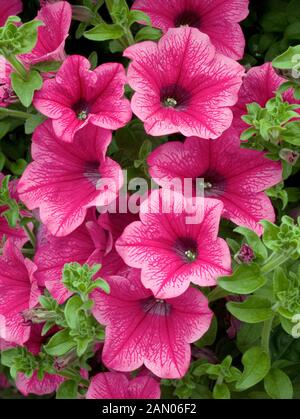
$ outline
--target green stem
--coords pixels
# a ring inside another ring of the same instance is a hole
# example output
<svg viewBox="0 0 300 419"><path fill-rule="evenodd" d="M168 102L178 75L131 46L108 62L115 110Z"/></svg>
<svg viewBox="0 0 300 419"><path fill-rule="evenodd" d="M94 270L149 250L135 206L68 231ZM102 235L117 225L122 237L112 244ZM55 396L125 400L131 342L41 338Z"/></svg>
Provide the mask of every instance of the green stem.
<svg viewBox="0 0 300 419"><path fill-rule="evenodd" d="M268 354L269 354L270 350L269 345L270 347L270 337L272 329L273 321L275 316L272 316L270 319L265 321L263 327L261 338L261 345L264 351Z"/></svg>
<svg viewBox="0 0 300 419"><path fill-rule="evenodd" d="M22 63L22 62L17 59L16 56L12 55L7 55L5 58L11 65L15 70L22 78L24 80L28 79L27 78L28 72Z"/></svg>
<svg viewBox="0 0 300 419"><path fill-rule="evenodd" d="M261 273L263 274L267 274L273 271L284 263L289 260L291 255L294 251L289 251L289 252L281 254L281 255L274 253L270 256L262 267L261 269Z"/></svg>
<svg viewBox="0 0 300 419"><path fill-rule="evenodd" d="M36 242L35 236L26 223L25 225L24 223L23 228L28 236L32 246L34 247L32 248L35 248ZM21 223L23 219L22 217L21 217L20 218Z"/></svg>
<svg viewBox="0 0 300 419"><path fill-rule="evenodd" d="M32 117L32 114L21 111L11 109L7 108L2 108L1 106L0 110L0 114L2 117L2 115L10 117L13 117L21 119L28 119Z"/></svg>
<svg viewBox="0 0 300 419"><path fill-rule="evenodd" d="M125 31L125 37L128 44L128 46L134 45L135 41L130 29L125 29L124 27Z"/></svg>
<svg viewBox="0 0 300 419"><path fill-rule="evenodd" d="M213 302L226 297L229 295L230 295L227 290L226 292L223 288L217 287L215 289L210 292L207 298L208 298L209 303Z"/></svg>

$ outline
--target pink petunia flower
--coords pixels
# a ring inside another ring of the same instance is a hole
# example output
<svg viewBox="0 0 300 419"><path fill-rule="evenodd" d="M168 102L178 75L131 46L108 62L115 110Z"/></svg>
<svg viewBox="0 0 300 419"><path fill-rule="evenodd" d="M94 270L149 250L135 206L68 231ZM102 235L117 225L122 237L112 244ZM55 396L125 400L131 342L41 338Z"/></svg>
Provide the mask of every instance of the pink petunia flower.
<svg viewBox="0 0 300 419"><path fill-rule="evenodd" d="M18 374L16 380L16 386L22 395L27 396L30 394L40 395L40 396L49 394L54 393L65 379L57 375L53 375L46 372L42 380L39 379L37 371L34 371L33 375L29 378L24 375L26 374L20 373Z"/></svg>
<svg viewBox="0 0 300 419"><path fill-rule="evenodd" d="M163 300L155 298L151 292L142 286L139 273L130 279L119 277L110 277L108 281L111 291L109 295L97 290L92 295L95 305L93 309L93 314L100 323L106 326L106 337L103 350L102 359L105 365L109 368L124 372L136 370L144 364L149 370L159 377L164 378L180 378L184 376L188 369L191 357L190 343L198 340L209 328L212 317L212 313L208 306L207 300L200 291L190 287L180 297Z"/></svg>
<svg viewBox="0 0 300 419"><path fill-rule="evenodd" d="M0 27L5 25L6 21L9 16L13 16L17 15L22 12L23 8L23 5L21 0L0 0Z"/></svg>
<svg viewBox="0 0 300 419"><path fill-rule="evenodd" d="M123 182L123 176L120 165L104 155L111 140L111 135L110 131L91 125L79 131L71 144L64 143L56 137L52 127L51 121L48 120L37 128L33 137L32 152L33 162L28 166L19 182L18 191L21 199L29 209L40 208L40 219L54 236L66 236L76 229L84 221L88 208L99 205L104 206L115 200Z"/></svg>
<svg viewBox="0 0 300 419"><path fill-rule="evenodd" d="M21 55L22 60L27 64L32 65L40 62L53 61L62 61L67 57L64 50L65 46L65 42L68 36L72 18L72 12L71 5L66 1L60 1L53 4L47 4L39 11L36 18L44 23L44 25L38 28L38 38L37 43L34 48L30 53Z"/></svg>
<svg viewBox="0 0 300 419"><path fill-rule="evenodd" d="M229 249L225 241L217 237L218 233L220 218L224 205L218 200L197 198L194 206L190 206L190 200L177 193L169 193L162 190L152 192L149 198L141 204L140 220L129 225L116 243L116 249L125 262L132 267L142 269L141 279L144 286L151 289L156 298L171 298L176 297L184 292L191 282L201 286L211 286L216 284L217 277L230 274L231 260ZM194 224L189 224L189 217L194 217Z"/></svg>
<svg viewBox="0 0 300 419"><path fill-rule="evenodd" d="M134 378L130 380L126 374L115 372L107 372L105 373L100 373L93 377L86 395L86 399L156 399L160 399L160 386L157 380L149 376L142 376Z"/></svg>
<svg viewBox="0 0 300 419"><path fill-rule="evenodd" d="M30 326L23 321L22 312L33 307L37 304L40 293L35 275L36 267L34 263L29 259L25 259L13 241L8 240L5 245L3 251L3 256L0 257L0 315L4 321L4 327L0 328L1 334L1 338L11 343L15 343L22 346L29 338L30 334Z"/></svg>
<svg viewBox="0 0 300 419"><path fill-rule="evenodd" d="M186 136L194 135L205 138L217 138L232 124L232 112L229 108L237 102L238 94L244 72L243 67L235 61L216 52L207 35L194 28L183 27L176 29L171 29L161 39L158 43L148 41L131 46L125 50L124 55L132 60L128 72L128 81L131 87L136 91L131 102L132 110L144 123L146 132L154 136L165 135L180 132Z"/></svg>
<svg viewBox="0 0 300 419"><path fill-rule="evenodd" d="M42 226L38 235L37 246L34 261L38 267L36 275L40 285L45 285L53 297L61 304L67 300L71 296L71 292L66 289L62 282L62 274L63 268L66 263L75 262L82 264L87 263L91 265L96 264L101 264L106 251L107 243L107 238L105 232L99 225L93 213L89 213L84 222L84 223L66 237L56 237L52 235Z"/></svg>
<svg viewBox="0 0 300 419"><path fill-rule="evenodd" d="M274 97L277 90L286 80L278 75L272 66L272 63L266 63L261 66L251 68L246 75L239 93L239 98L237 103L233 108L234 119L233 120L233 126L241 133L249 127L241 118L242 116L247 114L247 109L246 105L255 102L264 108L268 101ZM283 98L290 103L300 103L294 97L291 89L283 94Z"/></svg>
<svg viewBox="0 0 300 419"><path fill-rule="evenodd" d="M241 27L238 23L246 18L249 12L248 8L249 0L221 0L217 2L210 0L135 0L133 7L134 10L140 10L146 13L150 17L153 26L159 28L164 32L171 28L186 26L193 27L198 29L209 36L217 51L231 58L238 60L242 58L244 53L245 41Z"/></svg>
<svg viewBox="0 0 300 419"><path fill-rule="evenodd" d="M11 66L5 59L5 58L0 55L0 107L6 107L13 103L17 101L17 97L13 91L11 84L10 76L12 71L12 67Z"/></svg>
<svg viewBox="0 0 300 419"><path fill-rule="evenodd" d="M67 142L72 142L76 132L88 124L111 130L117 129L127 124L131 118L130 102L123 97L126 80L125 71L122 65L117 63L110 63L104 64L98 67L93 71L90 70L90 63L85 57L74 55L68 57L56 75L55 79L46 80L41 90L35 93L33 104L40 112L53 120L53 127L56 134L59 138Z"/></svg>
<svg viewBox="0 0 300 419"><path fill-rule="evenodd" d="M165 144L156 149L148 158L149 170L151 175L159 185L167 187L173 179L179 179L183 182L185 178L192 179L195 183L197 178L204 179L204 195L221 200L224 205L222 216L239 225L247 227L261 234L263 230L262 226L258 224L263 218L275 222L275 213L271 201L263 191L281 182L282 178L282 171L281 164L270 160L265 157L264 153L253 150L241 149L238 133L233 129L229 129L219 139L212 141L193 137L186 139L185 143L173 142Z"/></svg>

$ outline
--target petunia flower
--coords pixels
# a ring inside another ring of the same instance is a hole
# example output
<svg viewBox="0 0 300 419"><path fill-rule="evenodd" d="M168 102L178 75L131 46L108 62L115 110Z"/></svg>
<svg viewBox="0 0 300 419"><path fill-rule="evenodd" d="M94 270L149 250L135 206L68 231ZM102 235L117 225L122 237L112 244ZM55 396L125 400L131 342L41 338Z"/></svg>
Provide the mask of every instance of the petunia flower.
<svg viewBox="0 0 300 419"><path fill-rule="evenodd" d="M161 146L151 153L148 158L149 170L151 175L160 186L168 186L173 179L192 179L195 185L196 179L204 178L204 192L205 196L219 199L224 205L222 216L239 225L247 227L261 234L263 229L259 222L264 219L275 222L275 213L271 201L263 191L283 181L281 164L267 159L264 153L241 148L238 133L232 128L223 134L219 139L212 141L193 137L186 139L184 143L176 142L171 142Z"/></svg>
<svg viewBox="0 0 300 419"><path fill-rule="evenodd" d="M176 29L171 29L162 37L158 43L148 41L133 45L125 50L124 55L132 60L128 72L128 80L129 84L135 92L131 102L132 110L144 123L147 133L156 136L166 135L179 132L186 136L194 135L205 138L216 138L232 124L232 112L229 108L237 102L238 94L244 72L243 67L235 61L216 52L207 35L194 28L183 27Z"/></svg>
<svg viewBox="0 0 300 419"><path fill-rule="evenodd" d="M37 370L33 374L29 379L25 374L21 373L18 374L16 380L16 386L17 388L23 396L27 396L30 394L38 395L40 396L49 394L54 393L65 379L61 376L47 373L45 373L42 380L39 379Z"/></svg>
<svg viewBox="0 0 300 419"><path fill-rule="evenodd" d="M238 60L242 58L244 53L245 41L241 27L238 23L246 18L249 12L248 8L249 0L221 0L217 2L209 0L135 0L132 9L142 11L150 17L153 26L159 28L165 33L170 28L185 26L193 27L198 29L209 36L217 51L231 58Z"/></svg>
<svg viewBox="0 0 300 419"><path fill-rule="evenodd" d="M261 107L265 107L266 103L275 96L275 94L278 89L286 80L278 75L272 66L272 63L266 63L258 67L254 67L249 70L246 75L239 93L239 98L237 103L233 108L234 119L233 120L233 126L241 133L249 127L241 118L242 116L247 114L247 104L250 104L254 102L258 103ZM283 94L283 99L290 103L300 103L300 102L295 99L293 95L293 91L290 89Z"/></svg>
<svg viewBox="0 0 300 419"><path fill-rule="evenodd" d="M101 264L107 248L107 238L104 229L100 227L92 211L87 216L84 223L66 237L56 237L52 235L42 226L39 232L38 237L36 251L34 261L38 267L36 277L40 285L44 285L55 299L61 304L67 300L72 294L64 286L62 282L62 272L65 264L75 262L82 264L87 263L91 265L97 264Z"/></svg>
<svg viewBox="0 0 300 419"><path fill-rule="evenodd" d="M0 55L0 107L6 107L11 104L17 101L16 95L13 91L11 84L10 76L12 71L12 67L11 66L5 59L5 58Z"/></svg>
<svg viewBox="0 0 300 419"><path fill-rule="evenodd" d="M30 53L21 55L22 60L27 64L30 65L36 64L40 62L53 61L62 61L67 57L64 50L65 46L65 42L68 36L72 18L72 12L71 5L66 1L60 1L53 4L48 4L39 11L36 18L44 23L44 25L38 28L38 38L37 43L34 48Z"/></svg>
<svg viewBox="0 0 300 419"><path fill-rule="evenodd" d="M141 279L144 286L151 289L156 298L173 298L183 293L188 287L191 282L201 286L211 286L216 284L217 277L230 274L231 262L230 253L226 242L218 236L220 218L223 208L222 202L212 199L197 198L194 205L190 205L190 200L178 193L169 193L162 190L152 192L149 198L142 203L140 213L140 221L135 222L126 227L123 234L116 242L116 249L125 262L132 267L142 269Z"/></svg>
<svg viewBox="0 0 300 419"><path fill-rule="evenodd" d="M108 282L111 290L109 295L97 290L91 295L94 302L93 314L100 323L106 326L106 336L102 356L103 363L109 368L124 372L135 370L143 365L160 378L180 378L184 376L189 367L191 356L190 343L197 341L209 328L212 317L212 313L208 306L208 301L198 289L190 288L179 297L164 300L158 299L142 285L139 274L129 279L118 277L109 277Z"/></svg>
<svg viewBox="0 0 300 419"><path fill-rule="evenodd" d="M23 8L23 5L21 0L0 0L0 27L4 26L6 22L8 17L17 15L22 12Z"/></svg>
<svg viewBox="0 0 300 419"><path fill-rule="evenodd" d="M105 373L99 373L91 379L91 382L86 395L86 399L156 399L160 399L160 386L158 381L150 376L141 376L129 379L126 374L115 372L107 372Z"/></svg>
<svg viewBox="0 0 300 419"><path fill-rule="evenodd" d="M76 229L84 221L88 208L96 206L103 206L107 205L116 198L123 182L123 175L120 167L116 162L105 156L107 148L111 140L111 135L110 131L91 125L79 131L72 144L65 143L56 137L52 127L51 121L48 120L37 128L33 136L32 151L33 162L29 164L18 184L18 191L21 199L30 210L40 208L40 218L52 234L56 236L66 236Z"/></svg>
<svg viewBox="0 0 300 419"><path fill-rule="evenodd" d="M0 258L0 316L3 316L5 323L5 327L1 328L2 338L11 343L15 343L22 346L29 338L30 334L30 325L26 324L23 319L22 312L33 307L37 304L40 293L35 275L36 267L32 261L23 257L23 256L13 241L9 240L4 245L3 254Z"/></svg>
<svg viewBox="0 0 300 419"><path fill-rule="evenodd" d="M72 142L76 132L88 124L111 130L117 129L127 124L131 118L130 102L123 97L126 80L125 71L122 65L117 63L108 63L101 65L91 72L90 67L90 62L84 57L78 55L74 55L67 58L56 75L55 79L47 80L44 83L42 89L35 94L33 104L43 114L52 119L54 131L59 138L67 142Z"/></svg>

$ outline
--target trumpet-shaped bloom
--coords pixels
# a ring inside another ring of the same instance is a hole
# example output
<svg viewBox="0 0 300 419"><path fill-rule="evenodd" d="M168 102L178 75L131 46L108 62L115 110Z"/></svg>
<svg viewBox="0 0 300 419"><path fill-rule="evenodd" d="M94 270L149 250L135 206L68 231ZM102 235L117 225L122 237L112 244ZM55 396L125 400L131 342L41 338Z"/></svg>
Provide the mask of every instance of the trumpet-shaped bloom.
<svg viewBox="0 0 300 419"><path fill-rule="evenodd" d="M90 63L85 57L74 55L68 57L56 75L55 79L47 80L44 83L42 89L35 94L33 104L40 112L53 120L53 127L56 134L59 138L67 142L72 142L76 132L88 124L111 130L117 129L127 124L131 118L130 102L123 97L126 80L125 71L122 65L117 63L110 63L104 64L98 67L93 71L90 70Z"/></svg>
<svg viewBox="0 0 300 419"><path fill-rule="evenodd" d="M160 399L160 386L158 381L150 376L142 376L131 379L128 378L126 374L115 372L108 372L104 373L100 373L93 377L90 384L86 397L88 399Z"/></svg>
<svg viewBox="0 0 300 419"><path fill-rule="evenodd" d="M249 0L222 0L217 2L210 0L136 0L132 9L144 11L150 17L153 26L159 28L164 32L171 28L186 26L194 27L207 34L210 38L217 51L231 58L238 60L242 58L244 53L245 41L240 25L238 23L247 17Z"/></svg>
<svg viewBox="0 0 300 419"><path fill-rule="evenodd" d="M235 130L230 129L215 141L210 141L193 137L186 139L185 143L171 142L159 147L148 157L148 161L150 173L157 183L167 187L173 179L178 179L182 182L186 179L191 179L195 186L196 178L204 179L204 195L221 200L224 205L222 216L239 225L247 227L261 234L263 229L259 223L263 218L275 222L275 213L270 200L263 191L277 184L282 181L282 171L281 164L270 160L265 157L264 153L253 150L241 149L239 137Z"/></svg>
<svg viewBox="0 0 300 419"><path fill-rule="evenodd" d="M165 135L179 132L186 136L194 135L205 138L216 138L231 125L233 116L230 107L236 103L244 72L243 67L235 61L216 52L207 35L194 28L184 27L176 29L170 29L161 39L158 43L148 41L131 46L125 50L124 55L132 60L128 72L128 82L135 92L131 102L132 110L144 123L147 133L156 136Z"/></svg>
<svg viewBox="0 0 300 419"><path fill-rule="evenodd" d="M266 63L261 66L251 68L246 75L239 93L239 98L237 103L233 109L234 118L233 125L240 133L250 127L241 118L242 116L247 114L247 104L250 104L254 102L258 103L263 108L269 100L274 97L277 90L286 80L278 75L270 63ZM300 103L294 98L292 90L289 90L283 94L283 98L290 103Z"/></svg>
<svg viewBox="0 0 300 419"><path fill-rule="evenodd" d="M82 225L66 237L56 237L52 235L42 226L38 236L37 248L34 260L38 268L36 275L40 285L45 285L53 297L61 304L71 296L71 292L66 289L62 282L62 272L65 264L75 262L82 264L87 263L91 265L96 264L101 264L103 261L103 257L106 251L107 239L105 232L99 225L95 217L89 214Z"/></svg>
<svg viewBox="0 0 300 419"><path fill-rule="evenodd" d="M65 379L59 375L55 375L47 373L45 373L42 380L39 379L37 370L33 374L29 379L25 374L21 373L18 374L16 380L16 386L22 395L27 396L30 394L41 395L39 396L50 394L56 391L60 385Z"/></svg>
<svg viewBox="0 0 300 419"><path fill-rule="evenodd" d="M191 354L190 343L198 340L209 328L212 317L212 313L208 306L208 302L201 292L193 288L189 289L179 297L164 300L155 298L151 292L142 286L139 273L134 277L127 279L120 277L109 277L108 281L111 290L110 294L106 294L101 291L95 291L92 295L94 302L93 314L100 323L106 325L106 336L102 356L102 360L107 367L123 372L136 370L144 364L151 372L162 378L179 378L184 376L190 364Z"/></svg>
<svg viewBox="0 0 300 419"><path fill-rule="evenodd" d="M0 27L5 25L3 24L5 24L8 17L17 15L22 12L23 8L23 5L21 0L0 0Z"/></svg>
<svg viewBox="0 0 300 419"><path fill-rule="evenodd" d="M40 293L35 275L36 267L34 263L29 259L25 259L13 241L8 240L5 245L3 250L3 254L0 258L0 314L4 320L4 327L0 327L1 338L11 343L15 343L22 346L29 338L30 334L30 325L26 324L22 316L22 312L33 307L37 304Z"/></svg>
<svg viewBox="0 0 300 419"><path fill-rule="evenodd" d="M54 61L60 61L65 59L66 55L64 49L66 40L68 36L72 18L72 12L71 5L66 1L60 1L53 4L47 4L37 13L37 19L43 22L45 25L38 27L38 38L37 43L34 48L30 53L21 56L24 62L32 65L39 62Z"/></svg>
<svg viewBox="0 0 300 419"><path fill-rule="evenodd" d="M117 251L127 264L132 267L142 269L141 279L144 286L151 289L156 298L171 298L176 297L184 292L192 282L201 286L208 286L215 285L218 276L230 274L231 261L229 249L225 241L218 236L220 218L223 208L222 202L212 199L197 198L193 204L181 194L162 190L152 192L149 198L142 203L140 214L140 221L134 222L129 225L116 243Z"/></svg>
<svg viewBox="0 0 300 419"><path fill-rule="evenodd" d="M12 70L12 68L10 64L6 61L4 57L0 56L0 107L6 107L17 100L15 94L12 89L10 77Z"/></svg>
<svg viewBox="0 0 300 419"><path fill-rule="evenodd" d="M21 199L29 209L39 208L41 220L52 234L56 236L66 236L76 229L84 221L88 208L99 205L103 206L107 205L116 198L123 182L123 175L120 167L116 162L105 156L106 151L111 139L111 133L95 126L90 125L79 131L71 145L61 141L56 137L52 127L51 121L48 120L36 129L33 137L32 152L33 162L28 166L19 182L18 191Z"/></svg>

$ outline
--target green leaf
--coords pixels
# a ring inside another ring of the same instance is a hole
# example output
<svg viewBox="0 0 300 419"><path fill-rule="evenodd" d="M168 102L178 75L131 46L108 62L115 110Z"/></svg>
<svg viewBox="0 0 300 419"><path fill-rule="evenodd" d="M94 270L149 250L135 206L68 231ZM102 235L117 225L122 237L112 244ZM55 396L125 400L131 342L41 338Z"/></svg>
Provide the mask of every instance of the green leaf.
<svg viewBox="0 0 300 419"><path fill-rule="evenodd" d="M97 41L103 41L121 38L124 34L124 30L123 29L120 25L116 24L111 24L101 23L92 29L83 33L84 37L90 40Z"/></svg>
<svg viewBox="0 0 300 419"><path fill-rule="evenodd" d="M26 23L19 27L17 31L18 37L21 41L17 43L17 47L14 50L14 54L19 55L19 54L23 54L31 52L35 46L37 42L38 34L37 28L41 26L44 26L44 23L39 20L35 19L31 21Z"/></svg>
<svg viewBox="0 0 300 419"><path fill-rule="evenodd" d="M94 281L92 285L91 290L94 289L101 289L107 294L111 293L110 292L110 288L109 285L105 280L101 279L98 279Z"/></svg>
<svg viewBox="0 0 300 419"><path fill-rule="evenodd" d="M13 174L17 176L21 176L26 168L28 163L27 162L26 160L22 159L17 159L17 160L9 165L9 168Z"/></svg>
<svg viewBox="0 0 300 419"><path fill-rule="evenodd" d="M91 65L91 69L95 69L97 67L98 63L98 55L96 51L94 51L89 55L88 60L90 61Z"/></svg>
<svg viewBox="0 0 300 419"><path fill-rule="evenodd" d="M283 32L286 27L288 24L286 13L278 11L272 11L267 13L261 18L260 23L263 28L265 32Z"/></svg>
<svg viewBox="0 0 300 419"><path fill-rule="evenodd" d="M214 316L212 320L211 325L209 329L201 339L194 343L199 348L201 348L212 345L215 341L217 335L218 325L216 317Z"/></svg>
<svg viewBox="0 0 300 419"><path fill-rule="evenodd" d="M213 398L216 399L229 399L231 398L230 391L228 387L225 383L220 384L216 383L213 390Z"/></svg>
<svg viewBox="0 0 300 419"><path fill-rule="evenodd" d="M264 380L264 387L268 395L273 399L293 399L293 386L291 381L287 374L286 374L281 370L276 368L272 368L267 375Z"/></svg>
<svg viewBox="0 0 300 419"><path fill-rule="evenodd" d="M60 61L44 61L46 62L41 62L33 65L31 68L32 69L38 70L40 72L46 72L44 73L51 72L57 72L60 68L62 64L62 62Z"/></svg>
<svg viewBox="0 0 300 419"><path fill-rule="evenodd" d="M284 35L285 39L292 40L300 40L300 22L294 22L287 27L284 33Z"/></svg>
<svg viewBox="0 0 300 419"><path fill-rule="evenodd" d="M248 244L253 250L256 256L259 256L264 259L268 257L268 252L261 240L259 236L253 231L247 228L243 227L238 227L234 229L234 232L238 233L244 236L245 237Z"/></svg>
<svg viewBox="0 0 300 419"><path fill-rule="evenodd" d="M61 330L53 336L51 338L49 342L44 347L45 351L50 355L55 356L61 356L67 353L76 347L76 343L74 341L70 336L68 330Z"/></svg>
<svg viewBox="0 0 300 419"><path fill-rule="evenodd" d="M297 57L300 53L300 45L299 45L295 47L289 47L287 51L282 54L274 59L272 62L273 67L281 69L289 69L293 68L296 63L295 61L295 57Z"/></svg>
<svg viewBox="0 0 300 419"><path fill-rule="evenodd" d="M56 399L76 399L77 397L78 382L71 380L66 380L68 381L64 381L59 387L56 393Z"/></svg>
<svg viewBox="0 0 300 419"><path fill-rule="evenodd" d="M1 352L1 364L5 366L10 367L14 364L16 357L18 354L18 350L17 348L13 348L13 349L6 350Z"/></svg>
<svg viewBox="0 0 300 419"><path fill-rule="evenodd" d="M21 76L16 73L12 73L11 78L13 88L15 92L19 98L21 102L25 107L29 107L32 102L33 96L35 91L41 89L43 82L42 78L38 71L32 69L28 74L27 79L23 80Z"/></svg>
<svg viewBox="0 0 300 419"><path fill-rule="evenodd" d="M158 29L150 27L143 27L143 28L139 30L135 36L135 40L136 42L140 42L146 40L152 40L154 41L160 39L162 35L162 32Z"/></svg>
<svg viewBox="0 0 300 419"><path fill-rule="evenodd" d="M149 16L145 13L139 10L132 10L129 12L129 16L128 23L129 27L131 27L133 23L137 22L141 22L143 24L147 24L145 25L151 26L151 20Z"/></svg>
<svg viewBox="0 0 300 419"><path fill-rule="evenodd" d="M264 220L259 223L264 227L263 242L267 248L274 251L278 250L277 241L278 239L278 235L280 231L280 228L274 224L266 220Z"/></svg>
<svg viewBox="0 0 300 419"><path fill-rule="evenodd" d="M299 0L291 0L287 6L286 10L288 19L290 23L296 22L300 20L300 15Z"/></svg>
<svg viewBox="0 0 300 419"><path fill-rule="evenodd" d="M0 171L2 171L4 167L6 159L6 157L0 150Z"/></svg>
<svg viewBox="0 0 300 419"><path fill-rule="evenodd" d="M236 341L238 349L243 353L247 351L249 349L254 346L260 341L263 325L263 323L258 323L254 324L244 323L240 329L237 334L237 339Z"/></svg>
<svg viewBox="0 0 300 419"><path fill-rule="evenodd" d="M247 323L259 323L266 320L270 319L274 314L271 308L272 306L270 301L264 298L256 297L257 296L252 296L242 303L232 302L227 303L227 308L230 313L238 319Z"/></svg>
<svg viewBox="0 0 300 419"><path fill-rule="evenodd" d="M35 114L33 115L25 121L25 134L30 135L28 134L32 134L39 125L43 123L46 119L47 118L43 115L39 114Z"/></svg>
<svg viewBox="0 0 300 419"><path fill-rule="evenodd" d="M78 296L72 296L67 302L64 310L65 318L69 327L72 329L77 329L79 326L79 322L78 313L79 311L82 307L83 303L80 297Z"/></svg>
<svg viewBox="0 0 300 419"><path fill-rule="evenodd" d="M300 121L294 121L285 125L285 131L282 132L282 138L287 142L294 145L299 146L300 146Z"/></svg>
<svg viewBox="0 0 300 419"><path fill-rule="evenodd" d="M265 284L267 279L262 275L260 273L260 269L259 265L253 263L248 265L244 264L238 266L232 276L228 276L222 277L218 279L218 284L225 290L235 294L241 294L245 295L250 294L260 288Z"/></svg>
<svg viewBox="0 0 300 419"><path fill-rule="evenodd" d="M269 355L260 347L253 347L244 354L242 358L242 363L244 367L244 370L239 380L236 384L236 389L240 391L246 390L263 380L268 373L271 365Z"/></svg>

